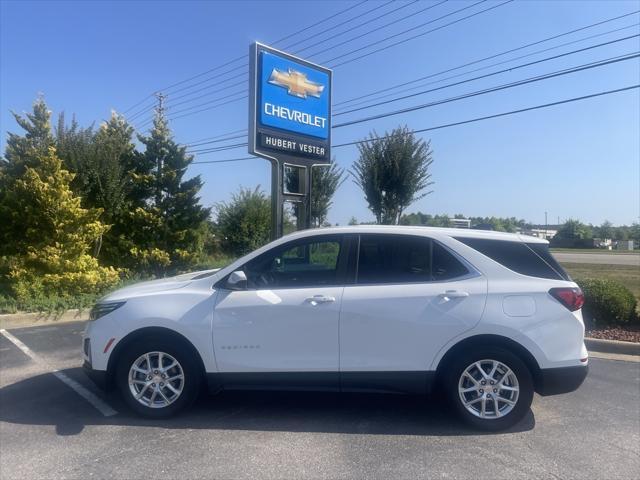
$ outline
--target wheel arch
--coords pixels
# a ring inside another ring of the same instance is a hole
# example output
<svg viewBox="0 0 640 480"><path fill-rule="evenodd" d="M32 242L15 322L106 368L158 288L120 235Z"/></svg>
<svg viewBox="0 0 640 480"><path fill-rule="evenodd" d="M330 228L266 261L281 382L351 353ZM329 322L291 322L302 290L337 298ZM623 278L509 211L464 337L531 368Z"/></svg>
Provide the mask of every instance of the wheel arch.
<svg viewBox="0 0 640 480"><path fill-rule="evenodd" d="M205 377L205 368L204 363L200 354L193 344L182 334L174 330L164 327L143 327L129 333L120 341L116 345L110 355L107 366L106 386L109 391L115 386L115 373L117 366L118 360L123 352L133 343L142 337L148 338L151 337L156 337L164 339L170 339L185 348L195 358L201 373L203 380Z"/></svg>
<svg viewBox="0 0 640 480"><path fill-rule="evenodd" d="M525 347L512 339L504 336L493 334L480 334L463 339L455 344L443 355L436 368L436 380L441 380L452 362L460 352L480 347L490 347L503 348L518 356L525 364L529 370L533 379L536 391L541 383L541 369L533 354Z"/></svg>

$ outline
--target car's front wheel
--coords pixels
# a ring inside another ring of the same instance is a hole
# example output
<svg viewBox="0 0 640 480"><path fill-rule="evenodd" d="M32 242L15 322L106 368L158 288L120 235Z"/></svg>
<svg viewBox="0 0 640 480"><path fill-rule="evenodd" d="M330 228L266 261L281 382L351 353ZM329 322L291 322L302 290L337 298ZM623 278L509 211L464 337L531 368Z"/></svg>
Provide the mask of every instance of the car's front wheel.
<svg viewBox="0 0 640 480"><path fill-rule="evenodd" d="M480 429L494 431L506 429L520 421L529 410L533 397L534 387L530 372L524 363L517 356L506 350L495 348L488 348L466 353L454 361L449 373L447 390L456 410L465 421Z"/></svg>
<svg viewBox="0 0 640 480"><path fill-rule="evenodd" d="M201 381L201 375L195 360L188 350L162 339L150 339L135 343L126 349L119 360L116 374L118 387L125 401L133 411L141 415L153 418L165 418L173 415L191 404L197 397Z"/></svg>

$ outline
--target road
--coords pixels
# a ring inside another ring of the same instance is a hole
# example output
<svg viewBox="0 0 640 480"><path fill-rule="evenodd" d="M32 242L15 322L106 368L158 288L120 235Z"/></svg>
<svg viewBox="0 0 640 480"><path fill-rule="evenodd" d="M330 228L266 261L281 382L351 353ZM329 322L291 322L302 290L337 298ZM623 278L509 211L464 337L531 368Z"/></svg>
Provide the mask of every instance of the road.
<svg viewBox="0 0 640 480"><path fill-rule="evenodd" d="M595 264L625 265L638 266L640 267L640 254L623 254L601 253L576 253L556 252L552 255L561 263L572 263Z"/></svg>
<svg viewBox="0 0 640 480"><path fill-rule="evenodd" d="M48 478L251 478L465 478L474 479L640 478L640 364L591 358L591 371L583 387L569 395L533 399L532 412L512 431L495 434L481 434L460 424L441 401L404 396L291 393L228 392L214 396L204 396L188 413L167 421L148 421L131 415L116 396L103 397L118 414L106 417L50 371L55 368L100 396L80 371L79 350L82 322L9 331L38 357L38 364L6 338L0 335L0 479Z"/></svg>

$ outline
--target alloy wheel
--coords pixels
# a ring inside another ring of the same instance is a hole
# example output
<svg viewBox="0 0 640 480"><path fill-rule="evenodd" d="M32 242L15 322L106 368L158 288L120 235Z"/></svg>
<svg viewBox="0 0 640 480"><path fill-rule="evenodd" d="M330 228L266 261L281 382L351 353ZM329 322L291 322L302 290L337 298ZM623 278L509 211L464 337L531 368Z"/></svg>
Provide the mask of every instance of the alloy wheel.
<svg viewBox="0 0 640 480"><path fill-rule="evenodd" d="M463 370L458 382L458 389L459 397L466 410L476 417L487 419L495 419L503 417L510 413L516 406L520 391L518 380L514 372L505 364L496 360L484 359L473 363Z"/></svg>
<svg viewBox="0 0 640 480"><path fill-rule="evenodd" d="M172 356L164 352L154 351L143 354L134 361L130 368L128 378L129 389L135 400L146 407L153 408L163 408L175 402L181 396L184 386L184 371L179 362Z"/></svg>

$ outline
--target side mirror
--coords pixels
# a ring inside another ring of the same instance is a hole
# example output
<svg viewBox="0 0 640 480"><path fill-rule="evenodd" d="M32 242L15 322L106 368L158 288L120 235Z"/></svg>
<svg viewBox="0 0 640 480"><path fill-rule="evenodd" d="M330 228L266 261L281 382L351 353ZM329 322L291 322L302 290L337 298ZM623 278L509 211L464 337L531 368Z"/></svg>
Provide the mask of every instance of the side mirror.
<svg viewBox="0 0 640 480"><path fill-rule="evenodd" d="M232 290L241 290L247 288L247 278L245 272L241 270L233 271L229 276L227 280L227 287Z"/></svg>

